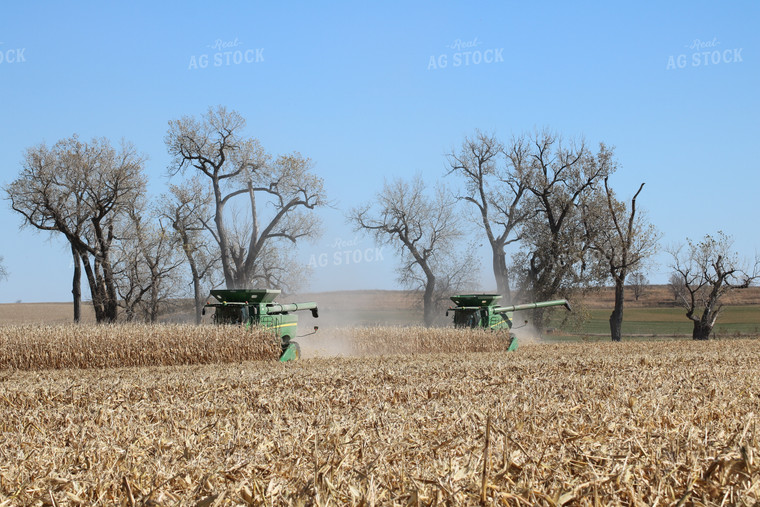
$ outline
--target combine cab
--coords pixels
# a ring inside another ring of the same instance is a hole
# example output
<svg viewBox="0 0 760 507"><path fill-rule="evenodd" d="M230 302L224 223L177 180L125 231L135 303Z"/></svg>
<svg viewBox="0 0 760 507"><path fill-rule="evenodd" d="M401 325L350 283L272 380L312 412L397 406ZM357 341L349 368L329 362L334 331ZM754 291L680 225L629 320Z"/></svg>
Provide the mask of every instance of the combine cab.
<svg viewBox="0 0 760 507"><path fill-rule="evenodd" d="M280 361L283 362L300 358L300 348L297 342L292 341L296 336L298 317L295 312L301 310L310 310L313 317L318 318L318 311L317 304L313 302L285 304L275 303L274 299L280 294L281 290L261 289L242 289L238 290L211 290L210 296L205 308L215 308L214 324L235 324L249 326L258 326L262 328L272 330L279 339L281 344L281 349ZM314 332L318 331L315 325Z"/></svg>
<svg viewBox="0 0 760 507"><path fill-rule="evenodd" d="M560 300L529 303L520 305L504 306L496 306L497 302L502 296L497 294L473 294L471 295L457 295L450 298L457 306L450 308L446 313L448 317L449 311L454 311L454 325L458 328L481 328L508 333L509 339L508 352L518 349L518 342L516 337L510 330L513 324L511 312L555 306L565 306L568 310L572 310L569 304L565 299Z"/></svg>

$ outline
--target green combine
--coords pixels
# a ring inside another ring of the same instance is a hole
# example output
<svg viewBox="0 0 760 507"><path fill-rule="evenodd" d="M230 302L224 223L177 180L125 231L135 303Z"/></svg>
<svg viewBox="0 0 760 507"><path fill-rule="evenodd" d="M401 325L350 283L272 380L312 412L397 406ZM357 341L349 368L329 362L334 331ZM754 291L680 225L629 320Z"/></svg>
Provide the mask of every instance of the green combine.
<svg viewBox="0 0 760 507"><path fill-rule="evenodd" d="M298 316L293 313L302 310L310 310L314 318L318 318L318 308L315 302L285 304L274 303L275 298L280 294L281 290L263 289L241 289L237 290L211 290L209 299L204 308L216 308L213 320L215 324L235 324L249 326L256 326L273 331L276 337L280 340L281 348L281 354L279 360L282 362L300 359L300 347L298 343L292 340L297 337ZM318 328L314 326L314 333ZM215 302L211 302L212 297Z"/></svg>
<svg viewBox="0 0 760 507"><path fill-rule="evenodd" d="M571 310L569 303L563 299L559 300L529 303L520 305L502 306L496 306L497 302L502 296L497 294L473 294L469 295L457 295L450 298L456 304L445 313L448 317L449 311L453 311L454 326L458 328L479 328L508 333L509 339L508 351L515 351L518 347L517 336L509 331L513 327L512 312L556 306L565 306L567 310Z"/></svg>

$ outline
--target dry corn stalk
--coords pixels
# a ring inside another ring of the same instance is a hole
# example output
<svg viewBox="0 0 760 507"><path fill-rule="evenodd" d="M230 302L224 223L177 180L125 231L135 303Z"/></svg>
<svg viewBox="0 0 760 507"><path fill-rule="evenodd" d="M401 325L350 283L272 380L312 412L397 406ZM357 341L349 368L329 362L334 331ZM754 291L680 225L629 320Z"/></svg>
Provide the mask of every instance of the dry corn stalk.
<svg viewBox="0 0 760 507"><path fill-rule="evenodd" d="M279 352L279 341L270 333L258 330L249 330L239 326L147 325L71 325L50 326L40 325L0 326L0 369L12 368L25 370L59 368L101 368L238 362L244 360L277 359Z"/></svg>
<svg viewBox="0 0 760 507"><path fill-rule="evenodd" d="M276 361L126 369L10 371L0 372L0 505L111 505L191 505L206 502L215 505L337 505L478 504L485 493L486 501L502 505L685 504L724 505L752 504L760 499L758 415L760 411L760 340L740 340L700 343L685 341L643 343L547 345L524 346L515 353L457 353L359 358L324 358L281 364Z"/></svg>

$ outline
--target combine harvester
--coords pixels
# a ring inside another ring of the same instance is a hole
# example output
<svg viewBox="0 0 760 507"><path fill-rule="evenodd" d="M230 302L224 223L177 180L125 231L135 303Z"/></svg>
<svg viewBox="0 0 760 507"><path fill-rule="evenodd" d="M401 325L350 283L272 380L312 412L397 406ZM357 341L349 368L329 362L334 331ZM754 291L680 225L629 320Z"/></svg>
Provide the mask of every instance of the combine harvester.
<svg viewBox="0 0 760 507"><path fill-rule="evenodd" d="M216 325L231 324L245 325L247 327L256 326L273 331L276 337L280 339L281 353L279 360L282 362L300 359L300 345L291 339L296 338L298 316L293 313L302 310L310 310L314 318L318 318L318 308L315 302L285 304L274 303L275 298L280 294L281 290L263 289L239 289L237 290L211 290L209 300L213 298L216 302L207 302L204 309L210 307L215 309L213 320ZM319 327L315 326L314 330L313 334L317 332Z"/></svg>
<svg viewBox="0 0 760 507"><path fill-rule="evenodd" d="M453 317L455 328L479 328L508 333L510 339L507 351L515 351L518 347L517 336L509 331L513 327L512 312L556 306L564 306L568 311L572 310L566 299L550 301L528 303L520 305L504 306L496 306L497 302L502 296L497 294L474 294L470 295L457 295L450 298L456 304L446 312L447 317L450 311L455 312Z"/></svg>

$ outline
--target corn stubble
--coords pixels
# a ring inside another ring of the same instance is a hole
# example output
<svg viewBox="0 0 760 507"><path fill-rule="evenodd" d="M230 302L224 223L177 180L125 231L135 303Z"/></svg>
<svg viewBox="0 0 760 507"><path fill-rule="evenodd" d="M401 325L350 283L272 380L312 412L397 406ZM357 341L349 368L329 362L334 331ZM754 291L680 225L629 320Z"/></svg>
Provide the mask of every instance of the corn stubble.
<svg viewBox="0 0 760 507"><path fill-rule="evenodd" d="M494 504L499 505L754 505L760 498L760 444L757 420L760 408L760 340L523 346L516 353L400 350L399 335L439 351L451 345L427 340L468 340L454 330L415 338L416 329L403 334L390 330L391 350L413 355L314 358L286 364L269 361L189 366L0 372L0 506L11 505L432 505ZM380 355L382 330L356 330L358 347Z"/></svg>

